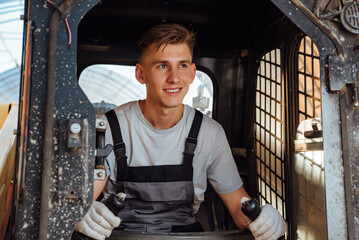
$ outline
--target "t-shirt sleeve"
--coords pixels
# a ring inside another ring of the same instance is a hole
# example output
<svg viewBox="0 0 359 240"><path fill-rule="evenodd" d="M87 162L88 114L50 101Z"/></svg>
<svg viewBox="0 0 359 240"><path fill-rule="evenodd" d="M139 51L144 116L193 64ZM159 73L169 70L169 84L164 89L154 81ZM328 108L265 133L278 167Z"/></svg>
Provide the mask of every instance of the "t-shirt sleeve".
<svg viewBox="0 0 359 240"><path fill-rule="evenodd" d="M242 180L239 174L237 167L233 158L231 150L224 131L222 127L217 129L216 140L216 145L213 149L213 158L208 168L207 172L207 176L209 181L217 193L221 194L225 194L230 193L240 188L243 184Z"/></svg>

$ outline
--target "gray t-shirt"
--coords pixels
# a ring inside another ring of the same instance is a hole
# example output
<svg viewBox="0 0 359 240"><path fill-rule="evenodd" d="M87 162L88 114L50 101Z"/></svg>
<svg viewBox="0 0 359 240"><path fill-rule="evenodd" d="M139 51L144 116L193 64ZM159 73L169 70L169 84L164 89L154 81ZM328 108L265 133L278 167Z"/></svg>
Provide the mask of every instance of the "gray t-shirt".
<svg viewBox="0 0 359 240"><path fill-rule="evenodd" d="M175 125L168 129L158 129L152 126L144 117L140 109L138 100L114 108L120 124L122 136L126 147L126 151L128 166L178 165L182 164L185 141L189 133L195 113L194 109L184 104L184 111L181 120ZM208 117L204 116L198 136L197 146L193 160L193 178L195 197L193 208L194 212L198 211L200 204L204 199L204 195L207 185L207 177L217 193L222 194L230 193L240 188L243 184L234 161L230 148L223 129L220 124ZM114 193L117 174L117 166L113 150L107 158L110 176L104 190L105 196L109 193ZM114 144L109 126L106 131L106 144Z"/></svg>

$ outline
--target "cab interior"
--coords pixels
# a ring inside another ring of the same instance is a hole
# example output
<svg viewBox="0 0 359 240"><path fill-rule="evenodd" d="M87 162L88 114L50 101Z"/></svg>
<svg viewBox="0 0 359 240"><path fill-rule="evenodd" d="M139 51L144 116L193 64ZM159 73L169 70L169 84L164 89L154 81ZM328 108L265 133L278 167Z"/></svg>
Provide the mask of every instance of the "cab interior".
<svg viewBox="0 0 359 240"><path fill-rule="evenodd" d="M157 0L151 1L137 0L127 1L103 0L84 16L79 25L77 35L77 73L80 85L99 113L119 104L115 98L122 98L121 102L143 97L140 87L136 87L134 75L122 73L132 70L140 57L136 42L142 34L152 26L164 23L175 23L180 24L195 32L197 41L194 51L194 62L200 72L199 82L189 103L195 104L195 97L209 98L202 110L222 125L225 131L246 190L253 197L257 198L261 205L269 203L279 210L287 222L288 230L287 239L326 239L326 225L323 152L319 147L313 152L296 152L296 143L312 139L321 140L321 103L320 54L316 44L297 27L269 0L246 1L184 0ZM236 229L229 215L214 192L209 186L201 217L207 231L230 231ZM112 66L122 67L121 73L116 73ZM207 95L198 94L198 88L204 88ZM116 88L116 94L110 96L106 93ZM310 132L318 134L309 138ZM203 78L210 79L208 84ZM110 80L106 85L104 79Z"/></svg>

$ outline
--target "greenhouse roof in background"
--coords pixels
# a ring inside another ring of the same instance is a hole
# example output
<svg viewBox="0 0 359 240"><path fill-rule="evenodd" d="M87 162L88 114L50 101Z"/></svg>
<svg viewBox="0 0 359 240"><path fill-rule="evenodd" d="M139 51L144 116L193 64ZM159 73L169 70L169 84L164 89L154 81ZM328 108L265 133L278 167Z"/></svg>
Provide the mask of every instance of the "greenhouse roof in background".
<svg viewBox="0 0 359 240"><path fill-rule="evenodd" d="M23 28L23 22L20 18L20 15L23 14L24 4L24 0L1 0L0 3L0 103L7 103L18 102L19 98L20 69L21 63L22 36Z"/></svg>

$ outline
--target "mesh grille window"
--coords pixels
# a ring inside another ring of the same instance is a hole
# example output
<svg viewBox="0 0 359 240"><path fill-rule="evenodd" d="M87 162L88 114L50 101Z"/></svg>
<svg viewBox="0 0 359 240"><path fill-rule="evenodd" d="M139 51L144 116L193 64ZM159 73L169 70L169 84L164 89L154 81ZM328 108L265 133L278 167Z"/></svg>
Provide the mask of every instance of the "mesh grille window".
<svg viewBox="0 0 359 240"><path fill-rule="evenodd" d="M309 37L306 37L301 41L298 53L298 98L299 106L298 117L299 123L306 119L310 118L321 117L320 75L320 68L319 53L318 49L313 42Z"/></svg>
<svg viewBox="0 0 359 240"><path fill-rule="evenodd" d="M323 147L319 144L323 142L322 134L309 134L315 132L315 129L322 130L321 123L321 93L320 70L320 58L318 48L310 38L306 36L301 40L297 55L298 63L297 78L298 76L297 89L297 111L295 112L296 139L295 146L296 152L293 161L295 171L293 175L293 206L294 226L296 230L296 239L303 240L322 240L327 239L324 184L324 164ZM306 146L311 146L308 151L300 149L308 149Z"/></svg>
<svg viewBox="0 0 359 240"><path fill-rule="evenodd" d="M284 169L284 132L284 100L281 63L281 53L280 49L274 49L263 56L261 60L257 75L255 114L254 123L254 132L256 159L258 191L259 200L261 205L268 203L277 208L284 218L286 218L285 178Z"/></svg>

